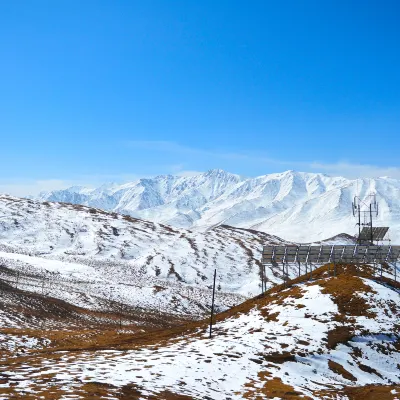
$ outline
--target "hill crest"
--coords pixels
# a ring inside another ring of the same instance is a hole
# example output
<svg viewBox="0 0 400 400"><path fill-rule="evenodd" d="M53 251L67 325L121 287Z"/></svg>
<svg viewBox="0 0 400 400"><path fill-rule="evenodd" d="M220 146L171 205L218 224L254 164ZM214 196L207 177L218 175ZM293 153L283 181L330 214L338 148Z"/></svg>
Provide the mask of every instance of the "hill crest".
<svg viewBox="0 0 400 400"><path fill-rule="evenodd" d="M11 388L10 394L23 394L26 385L16 386L14 382L29 382L33 373L51 377L53 382L51 390L41 378L30 384L31 393L46 393L56 390L65 395L80 395L84 398L93 390L103 394L102 398L135 395L139 398L166 399L192 399L206 396L210 399L255 399L260 398L289 399L301 397L307 399L357 399L367 395L384 400L396 398L400 381L400 325L400 293L390 282L380 282L371 276L368 269L355 275L353 267L343 267L336 277L330 277L326 266L316 270L313 281L293 282L289 288L276 287L265 294L218 315L212 339L208 338L208 321L194 323L167 331L160 331L126 338L122 337L108 346L88 349L75 347L72 352L57 358L57 348L23 358L7 371L4 385Z"/></svg>

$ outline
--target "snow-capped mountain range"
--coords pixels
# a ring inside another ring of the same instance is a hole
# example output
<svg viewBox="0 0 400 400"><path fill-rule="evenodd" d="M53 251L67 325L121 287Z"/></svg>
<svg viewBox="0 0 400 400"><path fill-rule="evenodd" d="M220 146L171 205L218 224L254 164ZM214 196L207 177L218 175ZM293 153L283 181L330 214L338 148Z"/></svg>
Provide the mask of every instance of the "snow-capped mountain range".
<svg viewBox="0 0 400 400"><path fill-rule="evenodd" d="M379 226L390 226L391 240L400 241L400 180L384 177L373 179L364 179L352 180L341 177L331 177L324 174L289 171L252 178L246 178L221 170L212 170L190 177L163 175L150 179L142 179L124 184L106 184L94 189L83 187L72 187L67 189L40 193L37 200L61 202L86 205L176 227L204 231L222 224L236 227L253 229L280 236L288 240L304 242L318 241L343 232L353 235L357 232L356 222L351 213L351 204L355 194L363 198L372 192L377 194L377 198L380 203L380 213L375 223Z"/></svg>

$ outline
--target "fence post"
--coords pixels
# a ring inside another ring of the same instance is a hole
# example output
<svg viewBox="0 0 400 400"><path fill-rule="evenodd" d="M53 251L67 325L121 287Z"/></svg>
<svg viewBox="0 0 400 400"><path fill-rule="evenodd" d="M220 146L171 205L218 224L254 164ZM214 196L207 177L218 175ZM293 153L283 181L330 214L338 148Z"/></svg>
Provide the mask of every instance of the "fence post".
<svg viewBox="0 0 400 400"><path fill-rule="evenodd" d="M266 279L265 264L263 267L263 289L265 293L266 290Z"/></svg>
<svg viewBox="0 0 400 400"><path fill-rule="evenodd" d="M262 263L261 270L261 292L263 295L264 291L264 266Z"/></svg>
<svg viewBox="0 0 400 400"><path fill-rule="evenodd" d="M336 277L336 271L337 273L336 268L336 263L335 256L333 253L333 257L334 269L334 277Z"/></svg>
<svg viewBox="0 0 400 400"><path fill-rule="evenodd" d="M283 279L284 283L284 287L286 288L286 284L285 269L285 263L282 264Z"/></svg>
<svg viewBox="0 0 400 400"><path fill-rule="evenodd" d="M287 262L286 267L286 276L289 284L290 279L289 276L289 265Z"/></svg>
<svg viewBox="0 0 400 400"><path fill-rule="evenodd" d="M213 322L214 306L215 292L216 274L216 270L215 268L214 273L213 289L212 302L211 314L210 325L209 337L211 340L212 334L212 326Z"/></svg>

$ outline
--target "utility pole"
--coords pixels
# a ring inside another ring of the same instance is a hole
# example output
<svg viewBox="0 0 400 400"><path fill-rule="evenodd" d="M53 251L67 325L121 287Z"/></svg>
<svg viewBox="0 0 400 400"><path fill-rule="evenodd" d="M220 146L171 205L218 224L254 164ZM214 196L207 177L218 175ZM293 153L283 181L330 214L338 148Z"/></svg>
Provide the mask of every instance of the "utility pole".
<svg viewBox="0 0 400 400"><path fill-rule="evenodd" d="M371 203L369 207L370 209L370 237L371 243L373 246L373 231L372 214L372 205Z"/></svg>
<svg viewBox="0 0 400 400"><path fill-rule="evenodd" d="M216 268L214 271L213 292L212 299L211 315L210 324L209 338L211 339L212 335L212 326L213 322L214 306L215 293L216 275Z"/></svg>

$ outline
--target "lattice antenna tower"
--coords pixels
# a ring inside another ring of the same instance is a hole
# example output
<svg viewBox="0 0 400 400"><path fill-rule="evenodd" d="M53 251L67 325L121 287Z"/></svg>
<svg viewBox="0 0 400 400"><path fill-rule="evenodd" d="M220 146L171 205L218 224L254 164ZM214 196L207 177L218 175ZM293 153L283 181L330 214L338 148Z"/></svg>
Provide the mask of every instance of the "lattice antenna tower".
<svg viewBox="0 0 400 400"><path fill-rule="evenodd" d="M353 216L357 218L357 222L359 233L358 237L361 238L361 227L368 227L368 231L370 232L370 237L369 239L372 243L374 239L373 232L373 219L379 215L379 205L376 199L376 193L371 193L363 198L358 195L355 196L352 205L352 210Z"/></svg>

